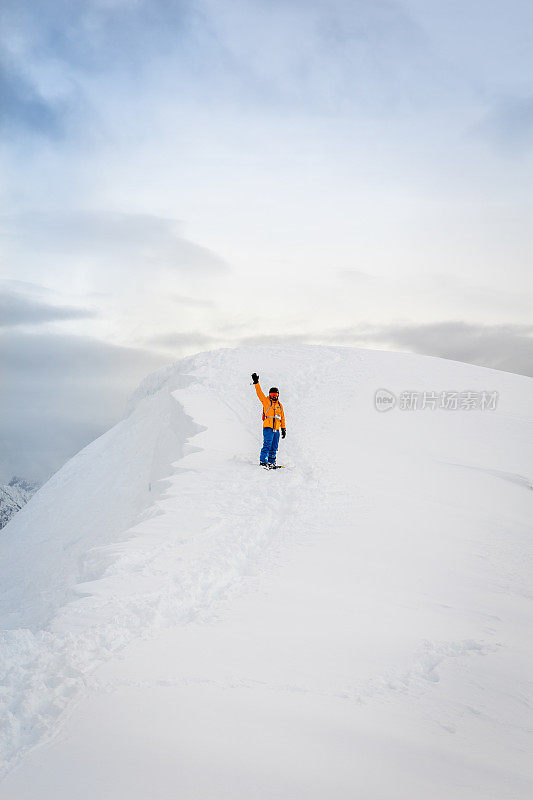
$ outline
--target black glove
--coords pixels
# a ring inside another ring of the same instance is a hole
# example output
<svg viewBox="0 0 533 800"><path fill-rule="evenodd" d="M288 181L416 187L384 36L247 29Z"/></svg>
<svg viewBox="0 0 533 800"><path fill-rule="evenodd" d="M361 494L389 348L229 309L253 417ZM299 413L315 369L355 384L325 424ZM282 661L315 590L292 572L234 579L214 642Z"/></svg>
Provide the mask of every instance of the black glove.
<svg viewBox="0 0 533 800"><path fill-rule="evenodd" d="M259 378L258 374L254 372L251 377L252 377L253 383L256 384L259 382Z"/></svg>
<svg viewBox="0 0 533 800"><path fill-rule="evenodd" d="M286 428L281 428L281 433L283 440L286 436Z"/></svg>

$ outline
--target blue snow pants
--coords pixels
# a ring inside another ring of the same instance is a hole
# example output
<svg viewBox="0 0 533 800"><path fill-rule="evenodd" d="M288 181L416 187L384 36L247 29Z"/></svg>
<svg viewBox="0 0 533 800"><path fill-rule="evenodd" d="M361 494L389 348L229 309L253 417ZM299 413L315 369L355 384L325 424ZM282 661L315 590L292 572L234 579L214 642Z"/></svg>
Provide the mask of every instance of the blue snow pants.
<svg viewBox="0 0 533 800"><path fill-rule="evenodd" d="M274 432L273 429L269 427L265 427L263 430L263 446L260 453L260 462L264 463L267 462L271 464L275 464L277 451L278 449L280 434L279 430Z"/></svg>

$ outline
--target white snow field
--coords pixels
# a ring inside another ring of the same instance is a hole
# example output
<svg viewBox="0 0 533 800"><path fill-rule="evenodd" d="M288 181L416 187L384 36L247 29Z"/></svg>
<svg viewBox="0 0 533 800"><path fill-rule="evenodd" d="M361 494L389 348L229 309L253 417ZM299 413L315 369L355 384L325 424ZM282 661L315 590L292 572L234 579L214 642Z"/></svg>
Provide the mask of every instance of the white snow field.
<svg viewBox="0 0 533 800"><path fill-rule="evenodd" d="M531 566L533 502L533 381L529 378L428 357L336 347L247 347L204 353L154 373L137 390L125 419L66 464L8 524L0 536L1 716L2 800L440 800L525 800L533 797L531 678L533 664ZM374 409L375 390L499 392L497 409ZM265 390L279 385L289 430L278 457L289 469L266 472L257 466L261 435L260 405L249 378L255 369Z"/></svg>

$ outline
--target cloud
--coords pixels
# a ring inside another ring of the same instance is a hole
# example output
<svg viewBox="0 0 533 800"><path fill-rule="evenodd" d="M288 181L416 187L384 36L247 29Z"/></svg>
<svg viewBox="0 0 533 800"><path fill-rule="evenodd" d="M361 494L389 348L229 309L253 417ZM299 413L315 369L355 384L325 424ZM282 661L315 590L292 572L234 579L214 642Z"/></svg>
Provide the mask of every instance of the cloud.
<svg viewBox="0 0 533 800"><path fill-rule="evenodd" d="M434 323L422 324L397 323L386 325L362 324L354 327L327 333L321 340L354 345L369 344L404 349L412 352L444 358L525 375L533 376L533 325L483 325L458 321L443 321Z"/></svg>
<svg viewBox="0 0 533 800"><path fill-rule="evenodd" d="M382 111L403 103L406 97L423 97L426 104L435 97L437 85L444 83L441 66L428 46L427 37L403 4L389 0L293 0L289 2L236 0L232 4L205 0L151 0L69 3L59 0L48 2L45 15L34 0L6 0L4 18L4 44L23 41L17 48L9 47L14 70L24 74L33 98L47 99L47 108L55 98L51 87L58 90L62 102L67 108L75 104L76 114L91 120L100 133L107 124L100 112L112 85L120 85L119 104L142 109L155 94L163 95L169 104L188 97L200 101L221 101L243 108L243 102L274 108L311 108L336 113L357 104ZM87 131L93 126L81 125L77 132Z"/></svg>
<svg viewBox="0 0 533 800"><path fill-rule="evenodd" d="M295 111L310 110L312 114L350 114L357 108L359 124L361 111L396 113L397 108L422 100L427 106L452 81L457 82L428 45L428 38L406 6L392 0L297 0L283 2L238 0L232 3L199 2L197 6L204 30L195 43L210 74L204 74L200 91L215 90L219 98L258 102L264 108Z"/></svg>
<svg viewBox="0 0 533 800"><path fill-rule="evenodd" d="M15 473L34 480L43 481L77 451L117 422L122 416L128 396L147 373L165 364L166 357L146 350L116 346L87 337L65 336L43 333L33 335L9 331L2 336L2 381L0 385L0 482Z"/></svg>
<svg viewBox="0 0 533 800"><path fill-rule="evenodd" d="M193 21L193 7L199 5L189 0L116 0L110 2L99 0L86 0L82 3L72 3L61 0L48 0L45 15L36 0L5 0L3 12L4 37L8 43L17 35L27 47L18 49L26 56L31 49L42 56L59 59L65 64L80 71L103 72L129 64L140 66L146 53L164 52L180 43Z"/></svg>
<svg viewBox="0 0 533 800"><path fill-rule="evenodd" d="M153 337L147 340L146 344L154 344L169 349L194 348L206 348L214 345L214 339L211 337L198 332L175 332Z"/></svg>
<svg viewBox="0 0 533 800"><path fill-rule="evenodd" d="M55 294L54 291L40 284L14 279L0 279L0 288L9 293L23 294L27 296L42 298L50 298Z"/></svg>
<svg viewBox="0 0 533 800"><path fill-rule="evenodd" d="M444 358L533 377L533 325L485 325L469 323L462 321L442 321L430 324L398 323L379 325L364 322L354 326L320 331L310 331L306 334L291 333L240 337L235 343L241 345L273 345L296 344L335 345L359 347L375 347L405 351Z"/></svg>
<svg viewBox="0 0 533 800"><path fill-rule="evenodd" d="M17 293L5 293L0 296L0 328L10 328L25 325L40 325L50 322L65 320L92 318L97 316L95 311L76 307L51 305L31 299L23 294Z"/></svg>
<svg viewBox="0 0 533 800"><path fill-rule="evenodd" d="M524 155L533 149L533 95L519 97L509 97L496 102L478 125L473 129L474 133L481 136L490 142L500 152L510 156Z"/></svg>
<svg viewBox="0 0 533 800"><path fill-rule="evenodd" d="M102 279L130 275L134 271L146 280L152 280L154 270L164 270L194 274L220 273L229 270L227 263L215 253L180 236L176 220L155 215L84 211L60 212L27 212L3 217L3 237L5 243L6 267L16 271L17 267L34 262L36 252L44 265L54 270L65 269L74 274L79 263L84 275L89 263L92 270L98 270Z"/></svg>
<svg viewBox="0 0 533 800"><path fill-rule="evenodd" d="M2 99L2 113L0 117L0 129L5 133L13 132L15 135L22 131L41 134L52 139L59 139L64 133L64 121L65 109L59 101L54 102L43 96L27 76L19 72L17 68L10 64L5 59L0 64L0 95Z"/></svg>

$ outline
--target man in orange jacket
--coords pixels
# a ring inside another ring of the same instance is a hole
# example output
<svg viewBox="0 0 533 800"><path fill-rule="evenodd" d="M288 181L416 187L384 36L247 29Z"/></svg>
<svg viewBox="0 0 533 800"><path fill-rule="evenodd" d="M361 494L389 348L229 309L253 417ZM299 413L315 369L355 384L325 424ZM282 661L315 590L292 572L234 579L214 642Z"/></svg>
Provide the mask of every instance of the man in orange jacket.
<svg viewBox="0 0 533 800"><path fill-rule="evenodd" d="M285 419L283 407L279 400L279 391L276 387L272 387L269 391L268 398L263 392L259 383L259 377L256 373L252 373L252 378L257 395L263 406L263 446L260 453L260 465L267 468L276 468L276 456L279 443L280 431L283 439L286 435Z"/></svg>

